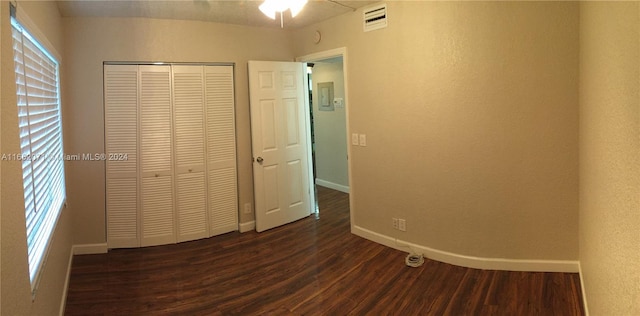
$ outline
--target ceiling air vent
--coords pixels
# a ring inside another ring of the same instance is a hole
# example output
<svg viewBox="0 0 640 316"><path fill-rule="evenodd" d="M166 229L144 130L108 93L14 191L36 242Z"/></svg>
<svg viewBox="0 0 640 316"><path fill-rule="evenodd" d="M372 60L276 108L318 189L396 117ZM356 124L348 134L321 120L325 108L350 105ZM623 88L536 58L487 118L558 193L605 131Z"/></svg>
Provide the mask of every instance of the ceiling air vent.
<svg viewBox="0 0 640 316"><path fill-rule="evenodd" d="M364 31L366 32L387 27L387 4L382 4L373 7L367 8L363 11L363 19Z"/></svg>

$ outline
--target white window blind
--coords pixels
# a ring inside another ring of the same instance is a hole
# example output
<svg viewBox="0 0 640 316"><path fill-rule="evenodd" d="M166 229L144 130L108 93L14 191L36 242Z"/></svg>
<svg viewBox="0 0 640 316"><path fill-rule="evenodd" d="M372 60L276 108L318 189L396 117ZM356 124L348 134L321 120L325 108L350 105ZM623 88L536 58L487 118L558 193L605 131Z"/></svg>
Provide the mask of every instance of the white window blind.
<svg viewBox="0 0 640 316"><path fill-rule="evenodd" d="M58 62L12 17L12 27L18 114L20 134L21 153L15 157L22 161L28 255L30 278L33 290L42 264L46 256L48 246L65 199L65 185L59 91L59 81Z"/></svg>

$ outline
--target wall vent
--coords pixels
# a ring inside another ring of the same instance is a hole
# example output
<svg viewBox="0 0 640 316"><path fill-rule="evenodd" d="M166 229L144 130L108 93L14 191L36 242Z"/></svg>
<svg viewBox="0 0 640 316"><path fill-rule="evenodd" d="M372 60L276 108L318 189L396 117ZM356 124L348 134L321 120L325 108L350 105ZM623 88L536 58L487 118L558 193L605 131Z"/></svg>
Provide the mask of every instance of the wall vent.
<svg viewBox="0 0 640 316"><path fill-rule="evenodd" d="M387 4L383 4L367 8L363 12L363 21L364 31L366 32L383 28L387 27Z"/></svg>

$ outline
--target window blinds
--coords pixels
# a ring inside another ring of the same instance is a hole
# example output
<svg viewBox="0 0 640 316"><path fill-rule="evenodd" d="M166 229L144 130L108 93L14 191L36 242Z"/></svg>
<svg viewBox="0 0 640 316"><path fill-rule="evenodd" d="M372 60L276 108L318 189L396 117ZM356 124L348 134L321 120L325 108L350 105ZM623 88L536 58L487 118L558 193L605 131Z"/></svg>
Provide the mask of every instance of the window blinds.
<svg viewBox="0 0 640 316"><path fill-rule="evenodd" d="M36 280L57 220L65 199L64 167L59 92L58 62L12 18L12 27L18 114L20 134L21 153L12 158L22 162L29 269L32 288L35 287Z"/></svg>

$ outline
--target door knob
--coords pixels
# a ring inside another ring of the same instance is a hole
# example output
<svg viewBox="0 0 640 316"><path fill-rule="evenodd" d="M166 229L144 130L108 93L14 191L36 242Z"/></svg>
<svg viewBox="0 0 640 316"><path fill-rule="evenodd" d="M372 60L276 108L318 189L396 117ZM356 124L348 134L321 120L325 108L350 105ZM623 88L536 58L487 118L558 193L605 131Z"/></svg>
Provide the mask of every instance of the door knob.
<svg viewBox="0 0 640 316"><path fill-rule="evenodd" d="M264 159L261 157L257 157L256 161L261 164L263 163Z"/></svg>

